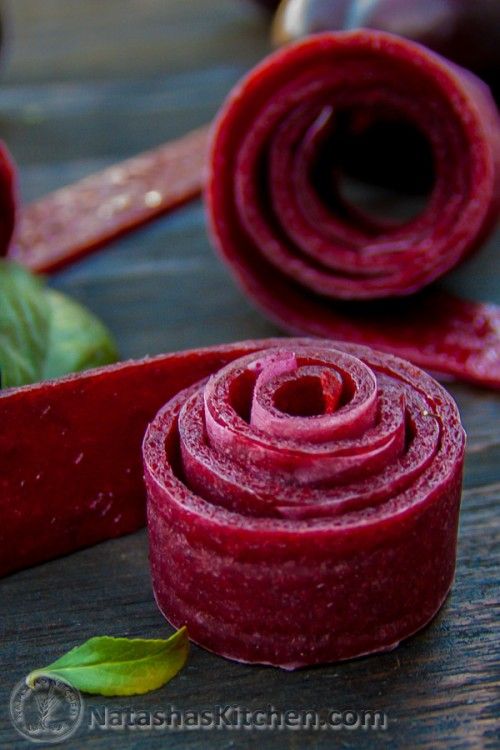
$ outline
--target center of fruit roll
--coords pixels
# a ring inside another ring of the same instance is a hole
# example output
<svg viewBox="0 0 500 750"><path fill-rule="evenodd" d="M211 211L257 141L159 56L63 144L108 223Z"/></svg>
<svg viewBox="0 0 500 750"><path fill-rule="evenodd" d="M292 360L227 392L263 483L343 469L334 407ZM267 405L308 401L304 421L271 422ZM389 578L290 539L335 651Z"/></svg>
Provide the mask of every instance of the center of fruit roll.
<svg viewBox="0 0 500 750"><path fill-rule="evenodd" d="M408 472L406 464L410 459L417 473L434 453L439 439L439 423L421 416L428 410L425 401L404 383L371 368L363 361L344 351L309 347L305 349L276 349L243 357L222 368L208 380L182 395L179 407L178 425L182 478L191 489L209 501L257 516L288 513L287 507L303 506L304 514L315 513L318 506L339 508L356 497L359 505L367 504L377 493L377 486L391 478L397 488Z"/></svg>

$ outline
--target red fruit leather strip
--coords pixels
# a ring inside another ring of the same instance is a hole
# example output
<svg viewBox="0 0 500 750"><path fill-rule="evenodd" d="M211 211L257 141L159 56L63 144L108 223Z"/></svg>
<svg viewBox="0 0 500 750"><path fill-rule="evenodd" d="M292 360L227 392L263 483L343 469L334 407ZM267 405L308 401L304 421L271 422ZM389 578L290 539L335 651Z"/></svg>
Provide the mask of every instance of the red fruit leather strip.
<svg viewBox="0 0 500 750"><path fill-rule="evenodd" d="M183 391L161 409L148 429L143 447L148 503L150 555L155 596L160 609L174 626L187 625L191 639L209 650L238 661L264 663L289 669L393 649L399 642L425 625L440 608L452 584L465 438L456 407L449 395L429 376L403 360L356 345L309 339L294 339L259 343L259 351L237 358L210 378ZM257 343L241 346L251 351Z"/></svg>
<svg viewBox="0 0 500 750"><path fill-rule="evenodd" d="M38 384L0 391L0 575L47 560L108 538L130 532L143 526L145 515L141 460L141 442L147 425L161 405L183 388L204 377L240 352L236 345L125 362Z"/></svg>
<svg viewBox="0 0 500 750"><path fill-rule="evenodd" d="M471 382L500 387L499 308L462 301L443 294L430 294L419 309L419 298L409 305L385 308L369 306L366 301L402 297L415 293L448 271L479 245L498 220L500 201L500 120L490 93L479 80L417 44L384 33L365 31L317 35L268 57L236 86L217 117L209 159L207 198L210 229L216 247L247 294L272 318L290 331L359 341L400 354L427 368ZM412 123L428 140L435 159L435 184L425 210L411 221L395 226L368 218L343 201L332 186L327 203L316 183L318 170L325 178L325 146L334 149L337 114L353 113L353 129L364 120L372 124L389 114ZM356 300L356 305L337 304Z"/></svg>
<svg viewBox="0 0 500 750"><path fill-rule="evenodd" d="M203 182L203 167L206 156L208 130L205 126L181 138L127 160L52 193L19 211L19 220L14 241L8 252L8 256L34 271L49 271L68 263L126 232L196 197L201 193Z"/></svg>
<svg viewBox="0 0 500 750"><path fill-rule="evenodd" d="M291 333L300 334L306 332L311 335L340 339L370 346L402 357L444 379L454 379L496 390L500 389L500 307L496 305L466 301L441 290L431 289L406 299L374 304L333 304L304 294L302 290L286 286L276 282L273 288L263 284L253 287L253 296L269 318Z"/></svg>

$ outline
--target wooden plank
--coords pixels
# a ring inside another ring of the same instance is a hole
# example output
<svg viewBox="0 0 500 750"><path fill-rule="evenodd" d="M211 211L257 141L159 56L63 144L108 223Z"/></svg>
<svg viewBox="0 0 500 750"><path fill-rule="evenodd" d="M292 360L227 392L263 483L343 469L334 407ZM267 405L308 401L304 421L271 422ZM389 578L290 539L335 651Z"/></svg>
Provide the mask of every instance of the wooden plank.
<svg viewBox="0 0 500 750"><path fill-rule="evenodd" d="M245 0L106 0L9 0L4 3L8 45L6 78L16 82L56 80L61 81L96 80L110 77L122 78L189 70L201 70L237 60L249 66L269 49L264 16L250 3Z"/></svg>

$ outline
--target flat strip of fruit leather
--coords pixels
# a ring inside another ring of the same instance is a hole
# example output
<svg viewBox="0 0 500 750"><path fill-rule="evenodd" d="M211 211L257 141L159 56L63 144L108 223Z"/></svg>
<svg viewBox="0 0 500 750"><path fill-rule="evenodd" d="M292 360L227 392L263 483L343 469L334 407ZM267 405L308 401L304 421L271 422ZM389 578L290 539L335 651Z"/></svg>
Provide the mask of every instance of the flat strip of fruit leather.
<svg viewBox="0 0 500 750"><path fill-rule="evenodd" d="M147 425L161 406L182 389L209 375L235 357L259 347L259 342L247 343L184 352L125 362L37 384L0 391L0 576L140 528L145 521L145 494L142 481L141 444Z"/></svg>
<svg viewBox="0 0 500 750"><path fill-rule="evenodd" d="M176 140L127 160L58 190L21 209L13 243L8 252L9 257L34 271L45 272L64 265L119 236L193 199L201 193L203 182L203 167L206 155L208 128L201 128Z"/></svg>
<svg viewBox="0 0 500 750"><path fill-rule="evenodd" d="M391 300L374 303L324 301L291 286L284 286L276 281L272 289L266 282L254 286L254 295L258 305L272 321L292 334L307 334L363 344L400 356L433 373L438 379L462 381L494 390L500 389L500 306L461 299L443 290L433 288L400 300Z"/></svg>

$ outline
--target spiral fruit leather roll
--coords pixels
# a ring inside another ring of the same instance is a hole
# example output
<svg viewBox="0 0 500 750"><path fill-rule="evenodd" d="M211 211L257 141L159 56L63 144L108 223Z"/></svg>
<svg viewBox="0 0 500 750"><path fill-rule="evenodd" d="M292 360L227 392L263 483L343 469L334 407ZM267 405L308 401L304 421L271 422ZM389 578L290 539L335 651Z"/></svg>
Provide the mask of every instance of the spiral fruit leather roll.
<svg viewBox="0 0 500 750"><path fill-rule="evenodd" d="M292 332L348 339L397 353L426 368L479 383L500 387L499 309L493 306L462 302L443 293L433 293L406 307L394 303L382 312L372 301L403 297L419 291L459 263L479 245L498 219L500 200L500 127L497 109L484 83L418 44L381 32L363 30L354 32L318 34L278 52L256 67L232 92L216 120L210 156L207 198L210 227L216 246L247 293L273 318ZM416 216L399 224L370 216L343 198L336 171L346 148L355 149L357 135L386 122L403 123L428 146L432 184L425 208Z"/></svg>
<svg viewBox="0 0 500 750"><path fill-rule="evenodd" d="M357 345L309 339L274 340L239 344L233 360L175 396L159 412L147 430L143 446L153 584L158 605L169 621L176 626L187 624L191 639L216 653L240 661L272 664L289 669L391 649L426 624L440 608L453 581L465 438L456 406L450 396L429 376L404 360Z"/></svg>

